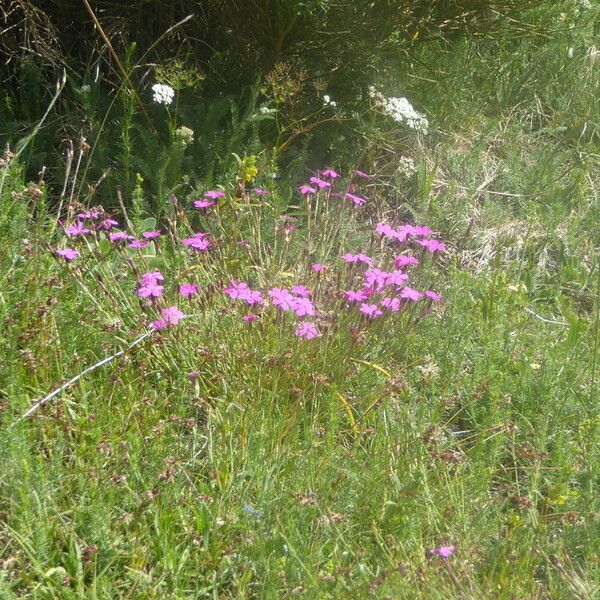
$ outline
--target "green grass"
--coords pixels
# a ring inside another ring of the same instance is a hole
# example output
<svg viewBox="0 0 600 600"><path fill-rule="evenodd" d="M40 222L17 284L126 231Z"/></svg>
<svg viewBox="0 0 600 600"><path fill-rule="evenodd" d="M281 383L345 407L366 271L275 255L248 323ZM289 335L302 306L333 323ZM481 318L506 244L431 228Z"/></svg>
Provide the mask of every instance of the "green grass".
<svg viewBox="0 0 600 600"><path fill-rule="evenodd" d="M185 308L192 316L170 330L150 337L118 359L83 378L28 419L10 427L32 403L83 369L124 347L145 331L150 315L135 298L136 274L104 243L81 244L83 257L67 268L47 250L63 242L52 226L55 197L50 190L26 192L18 164L5 173L0 209L0 599L341 598L589 599L600 597L598 345L600 276L598 262L597 133L573 137L555 129L562 113L597 127L580 98L594 98L594 78L579 69L552 69L549 65L566 60L561 39L544 41L541 63L531 64L529 43L508 42L499 54L484 41L454 45L443 59L422 56L424 67L446 69L439 86L413 84L436 125L430 137L409 147L421 172L409 181L392 177L393 154L380 149L374 163L383 174L365 187L370 203L363 213L328 211L313 232L313 258L339 265L321 280L306 267L306 214L295 208L300 220L289 245L274 230L292 192L285 182L262 207L242 207L213 221L191 217L194 231L210 229L223 243L205 258L192 257L175 241L187 234L188 218L163 207L161 252L134 259L140 270L160 268L172 299L176 281L193 280L203 289L202 300ZM378 250L367 229L373 220L407 214L437 230L450 248L418 271L416 287L439 289L445 299L422 318L417 312L373 324L354 337L346 327L359 323L332 298L324 304L323 337L309 341L295 339L291 321L267 316L248 327L219 290L233 276L259 286L301 282L325 295L324 279L344 283L349 276L335 257L344 251ZM490 101L499 63L509 82L525 77L532 95L499 83L496 97ZM540 116L536 93L543 94L549 79L554 83L552 105ZM462 73L461 86L449 87L466 64L477 66L484 54L478 81ZM447 561L428 553L440 544L457 546ZM584 29L578 39L582 62L591 43ZM135 221L139 231L153 228L157 221ZM522 63L538 75L526 79ZM248 239L251 252L235 242ZM224 182L231 196L235 182ZM570 93L577 81L581 96Z"/></svg>

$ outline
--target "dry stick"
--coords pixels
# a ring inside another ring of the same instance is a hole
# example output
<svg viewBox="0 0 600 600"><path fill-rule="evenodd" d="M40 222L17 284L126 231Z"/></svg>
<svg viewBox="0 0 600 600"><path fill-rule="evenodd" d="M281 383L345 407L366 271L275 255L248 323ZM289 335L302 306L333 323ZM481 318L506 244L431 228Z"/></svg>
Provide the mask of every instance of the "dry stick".
<svg viewBox="0 0 600 600"><path fill-rule="evenodd" d="M125 352L132 348L156 331L152 330L145 333L136 339L125 348L114 354L105 358L89 367L37 402L21 416L11 424L10 429L31 416L41 407L89 373L94 371L104 365L125 354Z"/></svg>
<svg viewBox="0 0 600 600"><path fill-rule="evenodd" d="M127 72L123 66L107 35L104 31L100 23L88 1L89 0L82 0L89 14L108 48L110 53L115 61L118 68L131 90L142 113L153 131L155 130L154 126L149 116L146 111L144 106Z"/></svg>

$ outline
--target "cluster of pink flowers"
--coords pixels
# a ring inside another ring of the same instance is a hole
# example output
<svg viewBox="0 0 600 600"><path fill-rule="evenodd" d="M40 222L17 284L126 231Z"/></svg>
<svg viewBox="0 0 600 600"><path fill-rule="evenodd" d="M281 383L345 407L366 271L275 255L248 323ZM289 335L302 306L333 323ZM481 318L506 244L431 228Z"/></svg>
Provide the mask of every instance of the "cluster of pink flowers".
<svg viewBox="0 0 600 600"><path fill-rule="evenodd" d="M319 324L337 320L336 312L345 314L365 329L373 319L406 311L413 303L424 302L426 308L430 303L441 301L441 296L433 290L421 290L407 285L425 250L433 254L445 251L445 243L433 238L433 231L427 226L405 224L394 226L385 222L375 224L375 232L392 242L373 258L364 252L345 252L339 257L347 266L336 273L335 265L316 262L309 264L306 283L313 282L310 288L300 283L286 287L253 289L248 282L231 279L223 291L224 295L246 307L241 318L249 325L263 315L279 313L278 321L293 320L295 336L308 340L322 336ZM74 240L73 245L81 249L70 248L54 249L54 254L68 262L78 258L84 246L77 244L79 238L90 235L96 241L100 232L121 251L128 247L142 249L153 243L157 248L163 232L159 228L143 232L137 236L118 229L118 222L99 209L77 214L75 221L65 227L65 235ZM311 195L319 195L326 200L338 198L357 206L364 206L368 201L358 190L358 179L367 179L371 176L357 169L351 172L344 188L334 191L343 179L336 170L328 168L317 172L298 188L308 204L312 201ZM152 329L159 330L176 324L186 315L176 306L166 306L164 277L159 270L144 273L137 281L136 293L143 301L143 306L159 313L160 317L150 323ZM180 240L183 246L193 251L205 252L213 246L209 232L197 232ZM209 190L193 202L193 207L202 210L216 205L227 194L220 190ZM191 303L200 292L196 283L180 282L177 292ZM297 228L297 218L283 214L279 231L284 232L289 241L290 234ZM262 188L254 188L248 192L264 197L272 192ZM133 253L129 252L126 259L133 265ZM249 243L243 240L237 243L249 248ZM331 302L339 303L332 310ZM395 254L401 244L401 254ZM315 206L326 206L319 201Z"/></svg>
<svg viewBox="0 0 600 600"><path fill-rule="evenodd" d="M401 225L395 228L384 222L376 224L375 231L385 237L396 241L400 243L405 243L410 237L415 238L416 243L424 247L431 253L438 252L443 252L445 249L445 244L437 240L428 239L433 233L429 227L423 226L416 226L408 224Z"/></svg>
<svg viewBox="0 0 600 600"><path fill-rule="evenodd" d="M151 299L160 297L164 291L164 287L162 284L164 277L159 271L145 273L139 281L139 286L137 291L137 295L143 298Z"/></svg>

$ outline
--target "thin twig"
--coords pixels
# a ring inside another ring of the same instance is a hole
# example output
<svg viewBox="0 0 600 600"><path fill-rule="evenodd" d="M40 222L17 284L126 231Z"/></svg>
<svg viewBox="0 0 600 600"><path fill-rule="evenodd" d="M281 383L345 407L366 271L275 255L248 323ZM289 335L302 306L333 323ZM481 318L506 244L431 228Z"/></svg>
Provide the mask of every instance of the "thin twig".
<svg viewBox="0 0 600 600"><path fill-rule="evenodd" d="M112 355L105 358L86 369L38 401L10 425L11 429L21 422L25 420L35 413L40 408L62 392L74 384L84 376L96 370L102 366L124 355L124 353L135 346L156 331L151 329L130 343L127 347Z"/></svg>
<svg viewBox="0 0 600 600"><path fill-rule="evenodd" d="M545 323L566 326L569 324L563 321L550 320L543 317L538 314L531 309L525 306L524 310L535 317L541 321Z"/></svg>

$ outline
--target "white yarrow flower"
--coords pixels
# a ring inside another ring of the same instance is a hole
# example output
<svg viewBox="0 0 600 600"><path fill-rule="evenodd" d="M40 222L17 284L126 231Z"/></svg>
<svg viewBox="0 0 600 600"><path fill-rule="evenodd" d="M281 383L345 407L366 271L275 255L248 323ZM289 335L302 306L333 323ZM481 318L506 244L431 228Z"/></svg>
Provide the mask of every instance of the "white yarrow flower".
<svg viewBox="0 0 600 600"><path fill-rule="evenodd" d="M174 98L175 91L171 86L164 84L157 83L152 86L153 98L154 102L159 104L170 105Z"/></svg>
<svg viewBox="0 0 600 600"><path fill-rule="evenodd" d="M330 106L335 108L337 105L337 103L331 99L332 98L328 95L324 95L323 98L324 107L325 106Z"/></svg>
<svg viewBox="0 0 600 600"><path fill-rule="evenodd" d="M415 110L406 97L386 97L378 91L372 85L369 89L369 96L374 100L376 105L381 107L384 113L392 117L396 122L405 124L416 131L423 133L427 133L429 125L428 119L422 114Z"/></svg>

